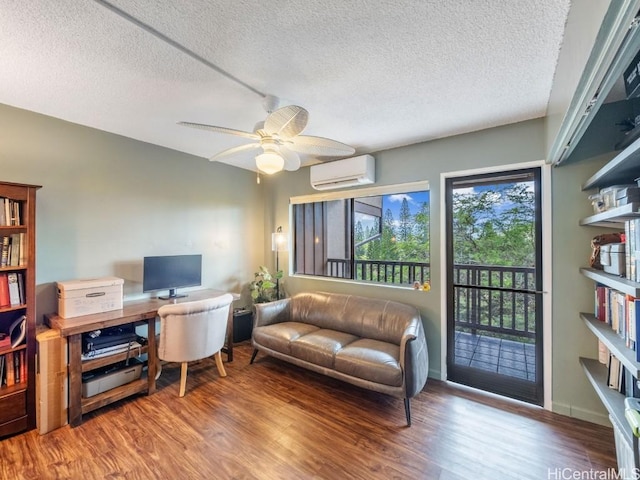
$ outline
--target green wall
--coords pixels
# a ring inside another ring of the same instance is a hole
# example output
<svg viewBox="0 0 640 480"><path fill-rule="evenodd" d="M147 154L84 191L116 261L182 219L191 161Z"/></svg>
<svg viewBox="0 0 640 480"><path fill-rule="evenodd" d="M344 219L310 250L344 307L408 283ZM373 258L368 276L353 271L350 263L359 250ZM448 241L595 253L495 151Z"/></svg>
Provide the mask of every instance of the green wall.
<svg viewBox="0 0 640 480"><path fill-rule="evenodd" d="M376 186L427 180L431 187L431 269L432 289L427 293L406 288L390 287L300 276L285 277L285 287L288 294L311 290L320 290L386 298L415 305L422 314L429 347L430 376L440 379L442 325L441 297L446 292L440 283L441 271L441 174L545 160L545 123L543 118L385 151L376 153ZM552 170L553 220L553 356L553 374L552 409L606 425L605 411L587 381L578 363L578 356L585 355L595 358L598 350L594 338L581 323L577 315L578 309L588 309L592 300L592 286L578 274L579 267L585 265L589 254L589 240L593 235L587 230L577 228L579 218L588 214L590 205L580 187L581 181L599 166L590 164ZM267 179L269 190L265 216L265 236L280 224L289 230L289 197L316 193L310 186L308 167L299 171L275 176ZM268 263L273 269L274 261L273 253L266 247L264 253ZM290 259L286 253L280 257L281 265Z"/></svg>
<svg viewBox="0 0 640 480"><path fill-rule="evenodd" d="M0 104L0 163L2 180L43 185L37 200L37 256L38 316L56 310L55 281L113 275L124 277L126 299L141 297L142 256L179 253L204 253L203 285L244 293L259 264L274 266L275 258L270 249L270 233L280 224L289 232L289 197L316 193L310 186L308 168L264 178L257 186L254 173L177 152ZM426 292L305 277L288 277L284 283L289 294L307 290L323 290L382 297L415 305L423 315L430 351L430 376L440 378L441 336L441 297L444 291L440 283L441 199L440 174L544 160L544 119L539 119L376 153L377 186L425 180L431 183L432 291ZM593 229L578 227L578 219L589 214L590 206L579 185L604 162L599 160L553 169L553 410L606 424L606 414L578 365L578 356L597 357L596 341L579 320L577 312L592 308L592 284L577 272L587 261ZM288 263L288 253L281 254L281 265Z"/></svg>
<svg viewBox="0 0 640 480"><path fill-rule="evenodd" d="M264 244L263 205L264 188L257 186L254 173L160 147L7 106L0 105L0 180L43 185L37 195L37 254L38 322L44 313L56 311L55 281L116 275L125 279L125 298L142 297L142 258L147 255L203 253L203 286L240 292L253 277L255 265L261 263L263 251L255 246Z"/></svg>

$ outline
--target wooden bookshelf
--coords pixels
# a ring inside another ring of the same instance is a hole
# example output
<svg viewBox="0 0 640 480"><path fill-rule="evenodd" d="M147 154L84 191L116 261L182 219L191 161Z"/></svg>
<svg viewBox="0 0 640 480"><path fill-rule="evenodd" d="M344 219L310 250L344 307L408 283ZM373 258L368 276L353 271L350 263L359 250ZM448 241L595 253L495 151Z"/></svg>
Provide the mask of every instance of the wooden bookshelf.
<svg viewBox="0 0 640 480"><path fill-rule="evenodd" d="M35 331L36 317L35 246L36 192L41 186L4 182L0 182L0 207L5 208L5 198L19 206L19 217L15 217L15 225L0 225L0 237L6 237L16 233L24 234L24 242L20 242L22 264L0 267L0 275L16 273L22 275L24 288L18 305L0 307L0 332L8 333L9 326L22 315L26 316L25 340L15 347L4 348L0 353L6 359L8 355L24 352L25 367L22 374L27 378L21 378L20 383L9 385L0 381L0 437L11 435L35 428L36 424L35 367ZM2 378L6 378L6 369Z"/></svg>

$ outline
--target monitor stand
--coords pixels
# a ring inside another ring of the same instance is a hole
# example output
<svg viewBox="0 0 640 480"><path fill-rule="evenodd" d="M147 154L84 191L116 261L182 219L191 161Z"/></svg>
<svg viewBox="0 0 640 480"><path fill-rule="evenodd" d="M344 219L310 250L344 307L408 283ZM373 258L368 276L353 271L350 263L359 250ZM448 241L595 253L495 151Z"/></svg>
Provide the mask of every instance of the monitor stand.
<svg viewBox="0 0 640 480"><path fill-rule="evenodd" d="M178 294L176 288L174 288L169 290L169 295L167 296L160 296L157 298L164 300L174 299L179 298L183 298L189 296L186 294Z"/></svg>

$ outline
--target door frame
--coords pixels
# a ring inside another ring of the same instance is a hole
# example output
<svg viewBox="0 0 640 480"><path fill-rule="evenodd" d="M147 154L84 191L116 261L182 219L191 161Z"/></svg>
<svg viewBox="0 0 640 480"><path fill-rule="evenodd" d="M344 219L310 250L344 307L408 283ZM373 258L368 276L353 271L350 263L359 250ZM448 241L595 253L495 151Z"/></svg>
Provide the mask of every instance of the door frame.
<svg viewBox="0 0 640 480"><path fill-rule="evenodd" d="M542 312L543 336L543 386L544 390L543 409L552 410L552 269L552 249L551 165L542 160L540 161L528 162L441 173L440 178L440 283L443 287L447 285L446 250L447 241L446 228L446 217L444 209L446 204L446 179L452 178L511 171L529 168L541 168L541 174L542 259L543 279ZM446 293L441 296L441 380L447 381L447 301Z"/></svg>

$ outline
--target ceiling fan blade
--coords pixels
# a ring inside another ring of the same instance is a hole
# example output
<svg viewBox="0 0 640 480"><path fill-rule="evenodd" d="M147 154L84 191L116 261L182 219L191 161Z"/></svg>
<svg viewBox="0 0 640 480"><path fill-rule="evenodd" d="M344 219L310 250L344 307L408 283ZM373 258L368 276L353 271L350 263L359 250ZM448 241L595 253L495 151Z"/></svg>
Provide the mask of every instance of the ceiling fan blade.
<svg viewBox="0 0 640 480"><path fill-rule="evenodd" d="M286 139L294 137L300 134L306 126L308 121L308 111L301 107L295 105L291 105L277 109L268 115L264 123L264 130L270 135L277 135Z"/></svg>
<svg viewBox="0 0 640 480"><path fill-rule="evenodd" d="M295 152L283 146L281 146L279 150L281 155L284 159L285 163L283 168L287 171L295 171L300 168L301 162L299 155Z"/></svg>
<svg viewBox="0 0 640 480"><path fill-rule="evenodd" d="M222 151L216 154L209 159L211 161L218 161L227 157L243 152L251 150L260 148L260 143L249 143L249 144L233 147Z"/></svg>
<svg viewBox="0 0 640 480"><path fill-rule="evenodd" d="M224 127L214 126L189 122L180 121L178 124L187 127L210 131L221 133L230 134L240 136L257 140L260 139L260 136L254 133L242 131L234 129Z"/></svg>
<svg viewBox="0 0 640 480"><path fill-rule="evenodd" d="M287 142L286 147L294 151L300 153L321 156L339 156L350 155L356 152L354 148L346 144L337 141L322 137L310 136L297 136Z"/></svg>

